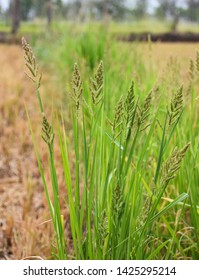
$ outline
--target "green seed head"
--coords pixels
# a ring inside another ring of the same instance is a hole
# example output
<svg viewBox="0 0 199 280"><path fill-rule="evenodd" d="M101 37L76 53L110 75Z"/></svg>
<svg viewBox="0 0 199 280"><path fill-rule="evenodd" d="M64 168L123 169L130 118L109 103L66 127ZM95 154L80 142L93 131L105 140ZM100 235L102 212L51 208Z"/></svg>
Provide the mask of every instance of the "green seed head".
<svg viewBox="0 0 199 280"><path fill-rule="evenodd" d="M53 146L54 139L54 135L52 127L49 123L45 115L43 115L42 126L42 137L45 142L51 147Z"/></svg>
<svg viewBox="0 0 199 280"><path fill-rule="evenodd" d="M175 178L180 167L181 162L185 156L186 152L189 147L190 144L188 142L188 144L184 146L184 148L179 151L177 147L174 149L171 155L164 164L163 167L162 172L162 176L161 180L162 184L168 184L170 180Z"/></svg>
<svg viewBox="0 0 199 280"><path fill-rule="evenodd" d="M122 132L123 128L123 116L124 112L123 103L123 97L121 97L117 104L115 108L114 120L112 126L112 130L114 135L114 139L118 138Z"/></svg>
<svg viewBox="0 0 199 280"><path fill-rule="evenodd" d="M128 132L128 130L132 128L133 124L133 122L135 111L135 98L134 87L134 83L133 80L130 88L129 88L124 104L124 113L125 125L127 129L127 134Z"/></svg>
<svg viewBox="0 0 199 280"><path fill-rule="evenodd" d="M137 114L137 118L138 126L140 130L141 131L145 130L149 125L147 122L147 120L150 114L151 103L152 99L152 91L150 91L146 97L142 108L141 109L139 105L138 107Z"/></svg>
<svg viewBox="0 0 199 280"><path fill-rule="evenodd" d="M100 220L99 218L98 233L98 242L101 249L103 249L104 243L106 238L108 234L108 220L105 210L104 210L101 215Z"/></svg>
<svg viewBox="0 0 199 280"><path fill-rule="evenodd" d="M124 200L123 195L121 189L121 188L118 183L113 191L112 202L112 208L114 220L114 221L116 224L118 220L123 212L125 203Z"/></svg>
<svg viewBox="0 0 199 280"><path fill-rule="evenodd" d="M83 91L81 78L77 63L75 63L74 68L71 84L72 86L72 91L71 96L75 104L77 116L80 106L80 99L82 95Z"/></svg>
<svg viewBox="0 0 199 280"><path fill-rule="evenodd" d="M103 62L101 61L96 71L94 78L91 78L90 81L90 90L93 104L96 105L100 103L103 99L103 91L104 75Z"/></svg>
<svg viewBox="0 0 199 280"><path fill-rule="evenodd" d="M181 86L171 101L169 111L168 109L169 119L169 126L170 126L174 125L179 118L181 114L183 107L183 87Z"/></svg>

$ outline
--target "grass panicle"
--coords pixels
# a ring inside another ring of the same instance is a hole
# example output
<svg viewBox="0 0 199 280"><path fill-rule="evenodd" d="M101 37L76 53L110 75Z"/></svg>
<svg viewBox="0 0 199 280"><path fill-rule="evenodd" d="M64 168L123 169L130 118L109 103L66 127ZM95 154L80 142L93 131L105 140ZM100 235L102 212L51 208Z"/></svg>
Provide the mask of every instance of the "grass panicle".
<svg viewBox="0 0 199 280"><path fill-rule="evenodd" d="M191 58L190 62L189 71L190 80L194 80L195 74L195 67L194 62Z"/></svg>
<svg viewBox="0 0 199 280"><path fill-rule="evenodd" d="M124 119L126 130L126 140L129 137L130 131L132 128L134 123L135 111L136 106L135 105L135 99L134 86L134 82L132 81L131 85L128 91L126 98L124 102Z"/></svg>
<svg viewBox="0 0 199 280"><path fill-rule="evenodd" d="M114 140L118 138L121 134L123 129L123 116L124 112L123 103L123 98L122 96L115 107L115 110L113 123L111 123L112 127L113 134L114 138Z"/></svg>
<svg viewBox="0 0 199 280"><path fill-rule="evenodd" d="M168 184L170 180L174 179L175 178L180 167L181 162L185 156L186 152L190 145L191 144L187 144L180 150L176 147L173 151L171 155L164 164L162 170L162 174L161 181L163 185Z"/></svg>
<svg viewBox="0 0 199 280"><path fill-rule="evenodd" d="M50 148L52 149L54 140L54 134L52 126L50 125L46 117L47 116L43 116L42 127L42 133L43 131L42 136L43 140L47 143Z"/></svg>
<svg viewBox="0 0 199 280"><path fill-rule="evenodd" d="M80 99L83 93L82 81L81 78L77 63L75 63L74 68L71 84L72 88L72 91L71 96L75 104L76 110L76 111L77 116L79 111L80 105Z"/></svg>
<svg viewBox="0 0 199 280"><path fill-rule="evenodd" d="M103 92L104 74L103 64L102 60L99 64L93 79L92 77L90 80L90 90L93 104L96 105L98 105L103 99Z"/></svg>
<svg viewBox="0 0 199 280"><path fill-rule="evenodd" d="M137 107L139 108L138 113L138 126L140 131L144 131L150 124L147 123L147 120L150 114L150 111L152 99L152 92L151 90L147 96L146 96L143 106L143 108Z"/></svg>
<svg viewBox="0 0 199 280"><path fill-rule="evenodd" d="M98 239L97 241L101 249L102 251L104 246L104 245L106 237L107 237L109 233L108 232L108 218L104 209L101 214L101 217L99 218L98 231Z"/></svg>
<svg viewBox="0 0 199 280"><path fill-rule="evenodd" d="M34 55L31 47L27 42L23 36L22 41L22 49L23 49L25 53L24 57L25 61L25 65L29 73L24 72L28 77L29 79L33 81L33 82L36 86L36 90L37 96L39 102L40 108L41 113L44 114L44 109L40 93L40 88L42 76L39 72L38 69L38 63L37 65L36 59Z"/></svg>
<svg viewBox="0 0 199 280"><path fill-rule="evenodd" d="M121 188L119 185L120 184L117 184L113 191L112 198L112 208L113 222L116 227L117 224L120 219L121 214L124 212L124 208L125 204Z"/></svg>
<svg viewBox="0 0 199 280"><path fill-rule="evenodd" d="M170 108L168 110L169 119L168 122L169 126L173 126L179 119L182 112L183 106L183 87L181 86L172 99L170 104Z"/></svg>
<svg viewBox="0 0 199 280"><path fill-rule="evenodd" d="M23 36L22 41L22 49L23 49L25 53L24 57L25 61L25 64L27 68L28 71L30 72L25 74L36 84L36 86L38 90L41 84L41 80L42 76L38 69L38 65L36 61L35 55L34 55L31 47L27 42Z"/></svg>

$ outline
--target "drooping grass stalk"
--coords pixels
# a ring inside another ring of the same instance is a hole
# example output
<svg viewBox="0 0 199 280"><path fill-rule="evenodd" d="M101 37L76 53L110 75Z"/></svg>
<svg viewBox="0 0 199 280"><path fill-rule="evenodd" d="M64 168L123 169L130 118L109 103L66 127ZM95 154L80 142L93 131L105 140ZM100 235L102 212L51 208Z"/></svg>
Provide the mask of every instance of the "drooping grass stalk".
<svg viewBox="0 0 199 280"><path fill-rule="evenodd" d="M54 162L54 134L52 126L49 123L45 115L42 101L39 90L41 82L41 75L38 70L38 66L34 55L31 48L26 41L25 38L22 38L22 47L25 53L24 57L25 61L25 65L29 73L25 74L33 81L36 86L36 90L40 108L42 115L42 138L46 143L48 147L49 155L50 159L49 164L50 162L50 170L54 201L52 203L49 196L41 162L37 155L37 158L45 190L52 220L54 227L57 249L58 258L63 259L67 258L66 246L65 242L63 224L63 219L61 214L59 198L59 194L56 170ZM30 125L32 137L34 136L31 126ZM38 155L37 148L35 153ZM36 149L36 144L34 144L34 145Z"/></svg>

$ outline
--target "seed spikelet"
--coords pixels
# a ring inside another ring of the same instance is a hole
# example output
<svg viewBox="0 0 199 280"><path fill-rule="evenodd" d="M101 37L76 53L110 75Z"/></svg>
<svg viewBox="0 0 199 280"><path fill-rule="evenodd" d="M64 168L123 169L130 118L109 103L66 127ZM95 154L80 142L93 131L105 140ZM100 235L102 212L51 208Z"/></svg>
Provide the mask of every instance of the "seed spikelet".
<svg viewBox="0 0 199 280"><path fill-rule="evenodd" d="M123 116L124 112L123 107L123 98L121 97L117 104L115 108L114 120L112 124L112 130L114 135L114 139L118 138L122 132L123 126L122 128L123 120Z"/></svg>
<svg viewBox="0 0 199 280"><path fill-rule="evenodd" d="M50 148L52 148L53 147L54 137L53 129L51 125L49 123L45 115L43 116L42 127L42 136L43 140L47 143Z"/></svg>
<svg viewBox="0 0 199 280"><path fill-rule="evenodd" d="M80 105L80 99L82 95L83 91L81 78L78 67L77 63L74 64L74 69L71 83L73 91L72 90L71 96L75 104L76 110L77 116L78 114L79 109Z"/></svg>
<svg viewBox="0 0 199 280"><path fill-rule="evenodd" d="M103 83L104 77L103 62L101 61L96 71L94 78L91 78L90 81L90 90L93 103L95 105L99 104L100 102L103 98Z"/></svg>
<svg viewBox="0 0 199 280"><path fill-rule="evenodd" d="M193 80L195 75L195 68L193 60L192 59L190 60L189 73L190 79Z"/></svg>
<svg viewBox="0 0 199 280"><path fill-rule="evenodd" d="M117 184L113 192L112 201L112 208L114 220L115 226L118 221L120 217L123 212L125 203L124 204L124 200L122 192L120 187L119 184Z"/></svg>
<svg viewBox="0 0 199 280"><path fill-rule="evenodd" d="M38 70L38 66L36 62L36 59L34 55L31 47L27 42L23 36L22 41L22 49L24 50L25 54L24 56L25 62L26 67L28 71L29 72L25 74L36 84L37 88L38 89L39 89L41 82L42 75L40 74Z"/></svg>
<svg viewBox="0 0 199 280"><path fill-rule="evenodd" d="M99 218L98 233L98 242L101 249L103 248L105 240L108 234L108 220L105 210L104 210L101 215L100 220Z"/></svg>
<svg viewBox="0 0 199 280"><path fill-rule="evenodd" d="M181 114L183 107L183 87L181 86L171 101L170 105L170 109L168 110L169 118L169 126L171 126L177 122Z"/></svg>
<svg viewBox="0 0 199 280"><path fill-rule="evenodd" d="M177 147L174 149L171 155L164 164L162 170L162 180L161 178L162 184L168 184L168 183L170 180L175 178L180 167L181 162L185 156L186 152L190 145L189 142L188 144L184 146L184 148L179 151Z"/></svg>
<svg viewBox="0 0 199 280"><path fill-rule="evenodd" d="M138 125L140 129L140 131L142 131L146 129L149 125L148 123L147 125L147 120L150 114L150 111L149 113L151 106L152 96L152 92L151 90L147 96L146 96L143 106L144 107L140 109L138 106L138 110L139 108L137 115L138 113Z"/></svg>
<svg viewBox="0 0 199 280"><path fill-rule="evenodd" d="M130 88L129 89L126 98L124 102L124 118L126 130L126 138L128 138L130 131L130 130L133 126L133 124L135 113L135 100L134 87L134 83L133 80Z"/></svg>

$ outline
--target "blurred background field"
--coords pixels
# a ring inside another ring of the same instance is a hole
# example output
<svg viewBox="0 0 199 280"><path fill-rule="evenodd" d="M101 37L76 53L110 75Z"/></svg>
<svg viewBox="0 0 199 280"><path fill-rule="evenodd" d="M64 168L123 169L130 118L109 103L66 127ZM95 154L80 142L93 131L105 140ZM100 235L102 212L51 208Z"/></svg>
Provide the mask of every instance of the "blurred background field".
<svg viewBox="0 0 199 280"><path fill-rule="evenodd" d="M0 0L0 126L0 259L21 259L31 256L40 256L45 259L51 259L54 242L54 236L40 175L38 170L25 109L26 105L30 115L44 166L47 173L47 181L50 185L50 174L48 170L48 156L41 138L41 117L33 86L24 73L23 55L20 44L23 35L33 47L42 75L41 94L47 109L47 114L51 116L53 108L57 110L62 109L65 115L69 143L72 138L72 131L70 115L70 99L68 94L74 65L76 61L80 68L86 94L89 87L88 82L100 61L104 61L105 81L105 99L107 118L113 119L114 107L121 95L125 95L133 79L135 83L135 90L142 102L151 88L160 88L153 100L156 105L161 99L160 122L173 93L183 84L185 109L180 125L171 145L183 146L190 141L191 148L181 171L166 193L162 207L167 199L171 199L183 192L187 192L189 197L182 209L176 206L166 217L174 231L165 229L164 219L159 221L159 227L153 229L151 244L156 245L171 238L171 243L163 248L155 258L186 259L198 259L199 245L198 241L199 227L198 218L199 196L198 136L199 126L199 88L197 66L192 67L196 60L196 54L199 49L199 41L189 42L151 42L150 33L160 34L161 33L184 34L188 32L199 36L199 0L144 0L140 1L110 0L74 0L62 1L12 0L8 1ZM70 246L71 236L69 222L69 210L65 200L67 193L65 187L58 141L56 140L55 145L61 201L65 224L65 234ZM155 169L155 157L158 145L158 141L151 145L152 156L147 161L149 169L146 179ZM145 42L122 40L132 33L139 34L143 32L149 34ZM72 167L74 168L74 152L72 148L69 152ZM178 236L179 245L172 234Z"/></svg>
<svg viewBox="0 0 199 280"><path fill-rule="evenodd" d="M48 28L55 23L64 26L66 22L74 22L79 25L80 31L84 25L90 21L94 24L100 24L102 21L109 25L109 29L111 33L115 33L144 32L144 31L151 32L183 32L187 31L192 32L198 32L198 23L199 5L197 0L138 0L114 0L53 0L50 1L46 0L41 1L37 0L15 0L11 1L5 0L1 0L0 5L0 31L11 31L15 34L18 30L23 33L28 32L34 33L46 31L46 23L48 23Z"/></svg>

